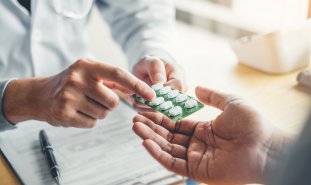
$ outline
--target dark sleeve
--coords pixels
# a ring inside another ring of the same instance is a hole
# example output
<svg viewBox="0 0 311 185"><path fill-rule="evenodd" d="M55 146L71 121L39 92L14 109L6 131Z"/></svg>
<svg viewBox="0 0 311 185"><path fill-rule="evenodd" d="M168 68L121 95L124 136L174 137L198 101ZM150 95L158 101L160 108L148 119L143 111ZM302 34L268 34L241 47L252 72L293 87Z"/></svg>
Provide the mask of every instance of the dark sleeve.
<svg viewBox="0 0 311 185"><path fill-rule="evenodd" d="M275 170L273 174L270 174L270 185L311 185L311 116L309 120L306 124L301 134L295 143L285 151L283 157L280 161L278 166Z"/></svg>

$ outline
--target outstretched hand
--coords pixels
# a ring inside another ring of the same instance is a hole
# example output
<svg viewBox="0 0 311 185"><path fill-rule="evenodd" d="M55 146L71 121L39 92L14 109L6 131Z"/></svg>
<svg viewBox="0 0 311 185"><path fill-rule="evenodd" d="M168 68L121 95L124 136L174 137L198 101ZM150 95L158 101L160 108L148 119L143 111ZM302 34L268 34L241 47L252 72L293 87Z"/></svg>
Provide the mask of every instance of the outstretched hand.
<svg viewBox="0 0 311 185"><path fill-rule="evenodd" d="M243 100L235 96L225 94L200 87L196 88L196 94L200 101L206 104L217 108L223 111L217 118L211 121L204 121L182 120L175 123L162 114L158 113L146 112L136 116L133 121L134 123L133 130L144 140L143 144L150 154L167 169L178 174L203 182L211 184L226 184L263 183L263 171L267 168L268 152L273 148L272 143L277 144L274 140L274 136L273 129L269 128L267 120Z"/></svg>
<svg viewBox="0 0 311 185"><path fill-rule="evenodd" d="M87 128L95 126L98 120L104 119L119 103L119 96L111 89L117 89L130 95L137 94L145 99L152 100L155 96L153 89L130 73L120 68L88 59L80 59L63 71L51 77L22 79L13 81L7 86L4 98L3 109L4 114L9 121L15 124L22 121L31 120L38 120L47 122L53 126L74 127Z"/></svg>

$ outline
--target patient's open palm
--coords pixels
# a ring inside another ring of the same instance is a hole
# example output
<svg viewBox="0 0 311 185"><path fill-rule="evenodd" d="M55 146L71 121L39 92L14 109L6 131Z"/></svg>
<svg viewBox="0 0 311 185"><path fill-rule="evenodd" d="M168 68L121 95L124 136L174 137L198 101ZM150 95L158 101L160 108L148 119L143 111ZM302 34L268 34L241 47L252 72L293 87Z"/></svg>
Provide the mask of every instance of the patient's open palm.
<svg viewBox="0 0 311 185"><path fill-rule="evenodd" d="M206 122L201 122L190 120L183 120L176 123L159 113L143 113L134 118L134 124L133 128L136 133L145 140L144 145L151 155L164 166L171 171L193 179L212 184L229 184L258 183L263 171L267 152L272 134L265 121L261 115L239 98L212 91L204 88L197 88L197 95L200 100L206 104L221 109L223 112L214 120Z"/></svg>

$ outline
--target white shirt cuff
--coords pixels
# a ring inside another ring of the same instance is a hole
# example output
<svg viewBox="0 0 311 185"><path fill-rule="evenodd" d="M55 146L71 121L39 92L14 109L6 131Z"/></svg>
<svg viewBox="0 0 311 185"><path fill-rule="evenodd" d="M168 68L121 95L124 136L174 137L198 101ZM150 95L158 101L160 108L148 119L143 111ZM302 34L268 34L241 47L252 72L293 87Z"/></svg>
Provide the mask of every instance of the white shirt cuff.
<svg viewBox="0 0 311 185"><path fill-rule="evenodd" d="M5 118L3 108L3 103L4 93L6 88L11 81L15 79L10 79L8 80L4 80L0 81L0 132L5 130L9 130L14 129L17 127L12 124Z"/></svg>

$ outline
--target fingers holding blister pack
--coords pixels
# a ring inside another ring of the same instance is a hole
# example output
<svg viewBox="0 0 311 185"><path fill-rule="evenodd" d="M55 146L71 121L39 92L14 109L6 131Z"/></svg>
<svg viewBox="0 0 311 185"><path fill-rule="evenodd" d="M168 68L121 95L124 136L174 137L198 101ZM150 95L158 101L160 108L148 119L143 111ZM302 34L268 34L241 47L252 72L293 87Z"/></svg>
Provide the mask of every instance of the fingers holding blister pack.
<svg viewBox="0 0 311 185"><path fill-rule="evenodd" d="M196 112L204 107L204 105L200 102L192 97L184 94L173 88L169 86L165 86L161 83L156 84L152 85L152 89L155 91L157 97L152 101L147 101L137 95L135 95L135 99L139 102L144 104L152 108L152 109L162 113L171 119L171 120L176 121L180 120Z"/></svg>

